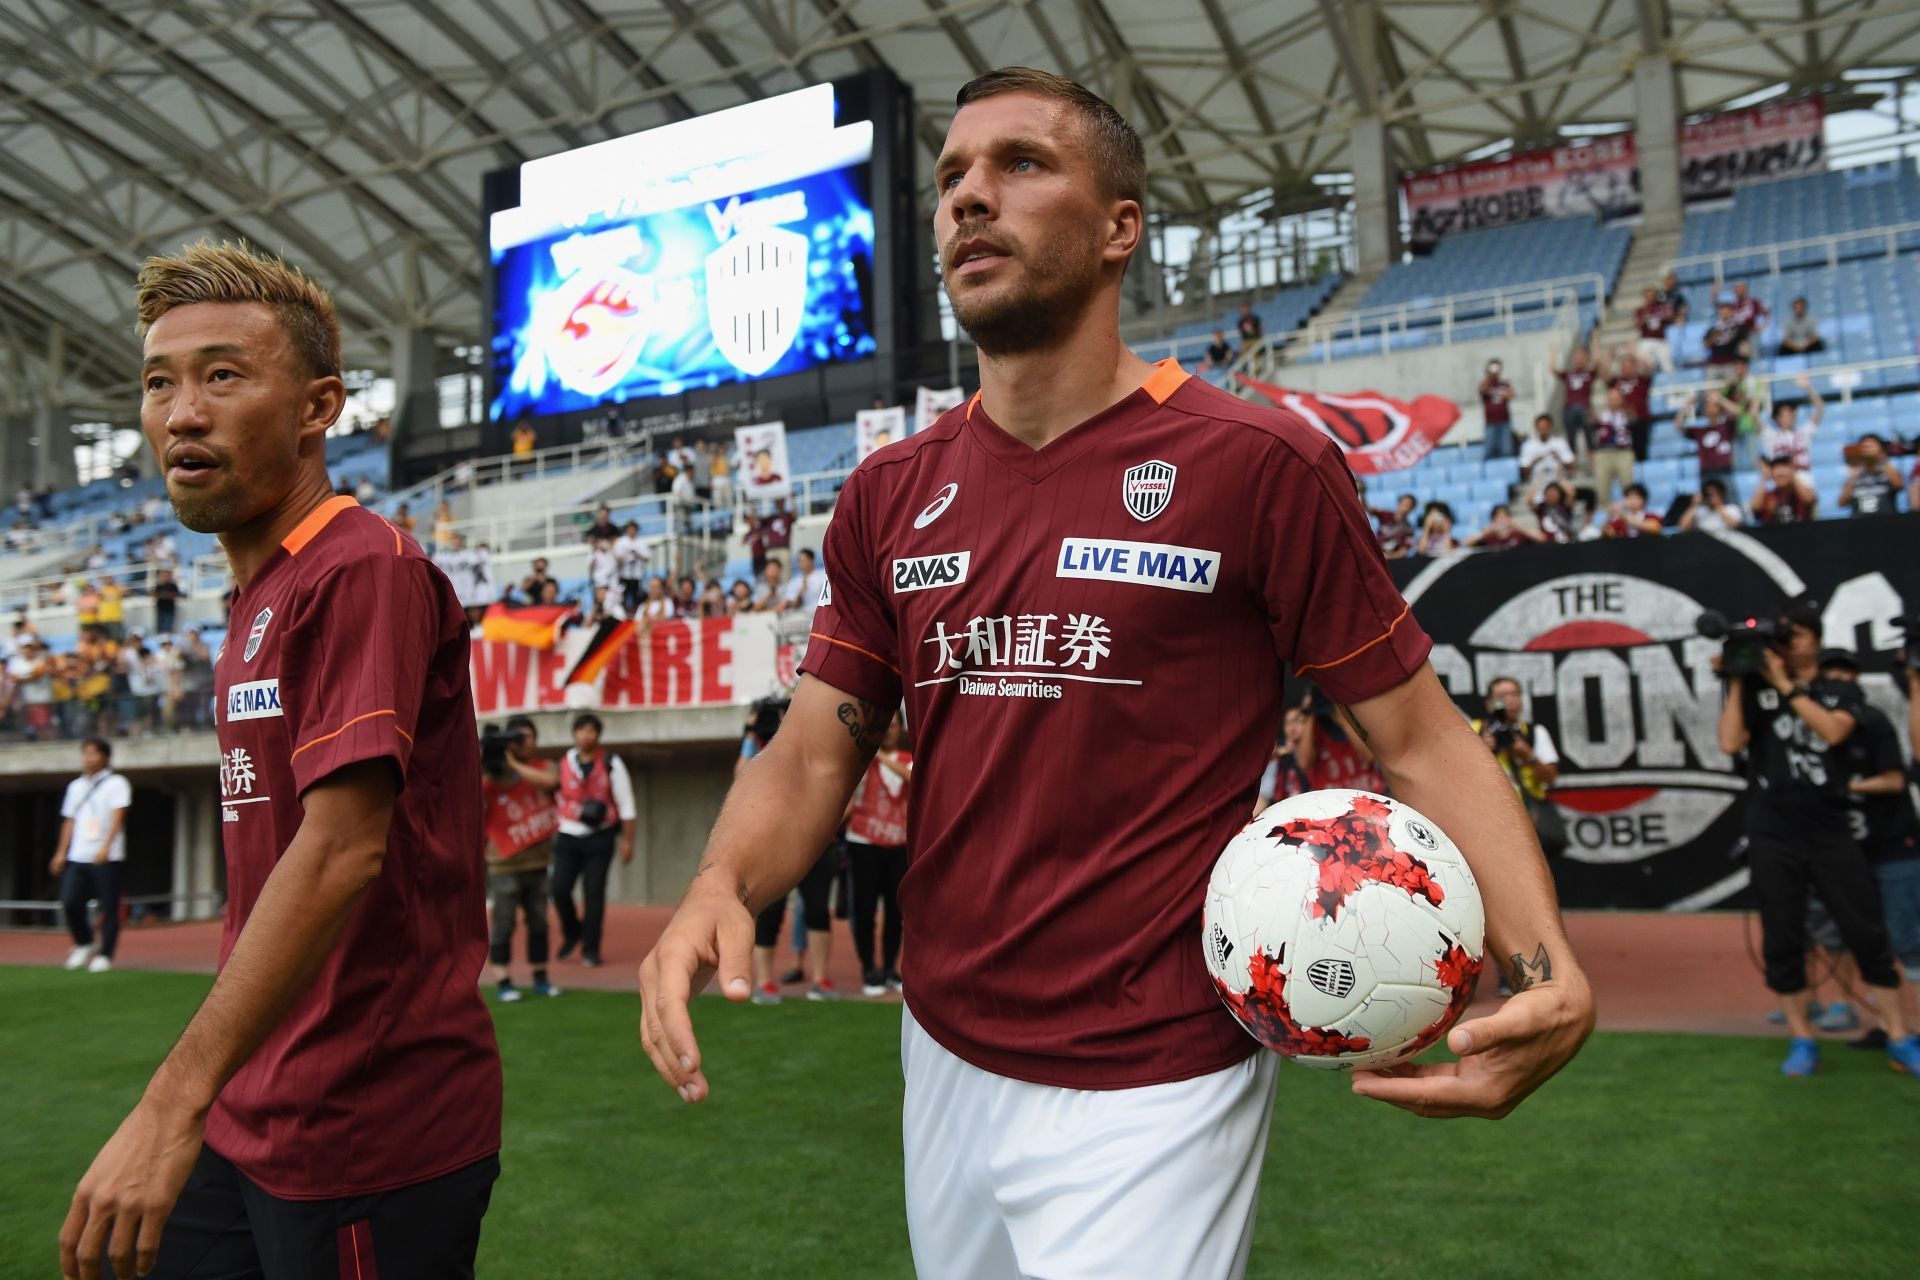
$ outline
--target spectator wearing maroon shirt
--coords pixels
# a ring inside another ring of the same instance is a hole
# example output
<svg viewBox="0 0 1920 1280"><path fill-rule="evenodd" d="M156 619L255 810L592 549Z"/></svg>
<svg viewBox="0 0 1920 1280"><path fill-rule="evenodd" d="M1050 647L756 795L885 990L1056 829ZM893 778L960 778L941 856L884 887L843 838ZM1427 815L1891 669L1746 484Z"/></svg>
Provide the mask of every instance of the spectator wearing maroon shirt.
<svg viewBox="0 0 1920 1280"><path fill-rule="evenodd" d="M1403 558L1412 551L1416 533L1413 516L1418 507L1418 498L1412 494L1401 494L1392 512L1377 508L1370 513L1378 523L1376 539L1383 556L1388 560Z"/></svg>
<svg viewBox="0 0 1920 1280"><path fill-rule="evenodd" d="M1669 308L1660 300L1658 291L1651 286L1643 291L1642 305L1636 310L1633 317L1638 334L1637 350L1640 360L1652 368L1665 372L1673 372L1674 362L1667 331L1674 322Z"/></svg>
<svg viewBox="0 0 1920 1280"><path fill-rule="evenodd" d="M1732 314L1742 331L1743 337L1750 338L1766 327L1770 316L1769 309L1758 299L1750 294L1746 281L1739 281L1732 286Z"/></svg>
<svg viewBox="0 0 1920 1280"><path fill-rule="evenodd" d="M1596 416L1594 426L1595 447L1590 460L1594 477L1597 501L1601 503L1610 502L1616 485L1622 493L1633 481L1634 463L1632 418L1624 392L1617 382L1608 389L1605 406Z"/></svg>
<svg viewBox="0 0 1920 1280"><path fill-rule="evenodd" d="M324 438L344 406L338 327L328 295L296 269L238 247L200 243L172 257L148 259L138 278L138 314L144 331L142 425L182 524L220 537L238 590L215 675L228 899L216 983L128 1116L82 1178L60 1238L64 1274L132 1273L290 1276L472 1276L483 1215L499 1168L501 1081L498 1051L477 984L487 949L478 744L469 684L467 624L451 585L414 542L350 498L331 495Z"/></svg>
<svg viewBox="0 0 1920 1280"><path fill-rule="evenodd" d="M1753 499L1752 512L1755 524L1770 525L1805 523L1814 519L1817 506L1817 495L1810 481L1797 469L1792 454L1782 454L1768 460L1768 485Z"/></svg>
<svg viewBox="0 0 1920 1280"><path fill-rule="evenodd" d="M1695 421L1691 401L1683 407L1678 421L1681 432L1695 442L1702 485L1717 480L1725 493L1733 483L1735 441L1737 429L1737 417L1732 407L1717 390L1708 390L1704 412Z"/></svg>
<svg viewBox="0 0 1920 1280"><path fill-rule="evenodd" d="M1501 361L1488 361L1478 392L1484 408L1485 432L1482 458L1489 460L1512 456L1515 446L1511 423L1511 403L1515 389L1504 379Z"/></svg>
<svg viewBox="0 0 1920 1280"><path fill-rule="evenodd" d="M1553 372L1564 388L1563 420L1567 440L1585 453L1592 449L1591 427L1592 397L1596 373L1587 347L1583 344L1574 348L1568 368L1553 367Z"/></svg>
<svg viewBox="0 0 1920 1280"><path fill-rule="evenodd" d="M1684 324L1689 318L1689 307L1685 294L1682 292L1676 272L1669 270L1663 277L1662 284L1657 296L1659 301L1667 308L1675 325Z"/></svg>
<svg viewBox="0 0 1920 1280"><path fill-rule="evenodd" d="M1651 407L1652 373L1646 363L1634 355L1621 353L1616 356L1610 389L1619 391L1629 415L1629 431L1632 451L1636 461L1645 462L1648 456L1652 416Z"/></svg>
<svg viewBox="0 0 1920 1280"><path fill-rule="evenodd" d="M1492 509L1488 525L1465 542L1468 547L1490 550L1508 549L1535 542L1547 541L1545 534L1523 528L1513 522L1508 504L1499 504Z"/></svg>
<svg viewBox="0 0 1920 1280"><path fill-rule="evenodd" d="M1258 342L1263 337L1263 323L1250 304L1242 303L1236 327L1243 352L1250 344Z"/></svg>
<svg viewBox="0 0 1920 1280"><path fill-rule="evenodd" d="M1750 354L1747 328L1739 321L1732 303L1723 301L1718 304L1716 319L1703 333L1702 342L1706 350L1706 360L1710 377L1724 366L1747 360Z"/></svg>
<svg viewBox="0 0 1920 1280"><path fill-rule="evenodd" d="M1648 491L1644 485L1636 483L1628 485L1621 501L1610 508L1608 520L1601 535L1608 538L1628 538L1659 534L1662 530L1661 521L1647 510Z"/></svg>
<svg viewBox="0 0 1920 1280"><path fill-rule="evenodd" d="M1139 360L1117 336L1122 273L1143 238L1144 148L1122 118L1088 90L1045 72L1011 68L965 85L935 172L935 240L956 319L980 350L980 392L910 440L865 460L848 479L823 544L831 597L816 610L799 685L781 731L735 782L686 896L641 970L642 1042L659 1073L690 1103L710 1094L688 1003L710 974L731 1000L747 999L753 911L784 896L829 838L903 694L918 747L905 881L904 1158L909 1239L921 1274L1240 1275L1277 1066L1223 1010L1195 941L1204 884L1218 851L1244 822L1280 716L1284 669L1316 682L1396 791L1471 852L1494 943L1524 989L1492 1016L1453 1030L1460 1063L1354 1074L1355 1092L1432 1115L1502 1114L1570 1057L1591 1025L1591 998L1556 917L1549 877L1524 813L1425 660L1431 645L1387 576L1339 447L1286 411L1249 405L1178 368ZM1160 548L1122 566L1108 550L1122 541ZM1111 767L1117 742L1133 744L1128 769ZM1071 1108L1087 1125L1050 1123Z"/></svg>

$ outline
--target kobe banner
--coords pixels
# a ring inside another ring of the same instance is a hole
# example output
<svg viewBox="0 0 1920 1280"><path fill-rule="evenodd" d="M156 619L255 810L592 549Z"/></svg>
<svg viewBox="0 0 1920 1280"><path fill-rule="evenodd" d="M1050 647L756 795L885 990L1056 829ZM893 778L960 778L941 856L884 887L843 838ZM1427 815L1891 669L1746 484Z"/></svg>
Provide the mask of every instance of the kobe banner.
<svg viewBox="0 0 1920 1280"><path fill-rule="evenodd" d="M1561 146L1404 177L1401 184L1413 245L1426 246L1448 235L1535 220L1582 215L1610 219L1640 211L1640 180L1635 135L1619 133ZM1726 113L1681 126L1678 144L1682 198L1695 200L1728 195L1737 187L1825 170L1823 105L1817 98Z"/></svg>
<svg viewBox="0 0 1920 1280"><path fill-rule="evenodd" d="M1238 375L1240 383L1273 405L1294 412L1343 447L1350 470L1363 476L1407 468L1431 452L1461 414L1457 406L1440 396L1424 395L1410 403L1370 391L1336 394L1298 391Z"/></svg>
<svg viewBox="0 0 1920 1280"><path fill-rule="evenodd" d="M1710 665L1720 643L1696 635L1694 622L1705 609L1731 617L1768 616L1785 598L1806 592L1824 607L1824 644L1857 650L1866 697L1896 724L1909 754L1906 703L1893 664L1903 638L1893 621L1920 605L1920 570L1911 551L1920 544L1920 515L1910 514L1714 535L1702 533L1466 554L1436 561L1395 561L1393 572L1435 645L1432 663L1456 700L1479 715L1489 683L1504 675L1522 682L1529 721L1548 727L1562 760L1553 798L1566 820L1572 844L1554 868L1563 902L1572 907L1692 910L1746 904L1747 869L1730 855L1743 830L1744 779L1717 742L1722 685Z"/></svg>

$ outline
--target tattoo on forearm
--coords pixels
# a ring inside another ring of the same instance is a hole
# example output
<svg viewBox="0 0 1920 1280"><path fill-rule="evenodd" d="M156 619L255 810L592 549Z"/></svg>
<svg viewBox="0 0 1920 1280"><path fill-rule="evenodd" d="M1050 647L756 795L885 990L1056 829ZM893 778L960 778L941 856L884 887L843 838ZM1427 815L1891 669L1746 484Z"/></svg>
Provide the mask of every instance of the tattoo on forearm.
<svg viewBox="0 0 1920 1280"><path fill-rule="evenodd" d="M840 704L837 710L838 719L847 729L852 740L862 755L870 755L876 751L884 735L891 712L884 712L876 703L863 699L853 702Z"/></svg>
<svg viewBox="0 0 1920 1280"><path fill-rule="evenodd" d="M710 872L720 872L720 868L710 860L704 858L695 872L693 879L697 880ZM750 894L745 886L736 883L734 887L734 893L743 906L750 906Z"/></svg>
<svg viewBox="0 0 1920 1280"><path fill-rule="evenodd" d="M1543 941L1537 947L1531 961L1518 952L1511 957L1511 985L1515 991L1525 990L1552 979L1551 960Z"/></svg>
<svg viewBox="0 0 1920 1280"><path fill-rule="evenodd" d="M1343 718L1363 745L1370 745L1370 736L1360 723L1350 707L1342 705L1338 708Z"/></svg>

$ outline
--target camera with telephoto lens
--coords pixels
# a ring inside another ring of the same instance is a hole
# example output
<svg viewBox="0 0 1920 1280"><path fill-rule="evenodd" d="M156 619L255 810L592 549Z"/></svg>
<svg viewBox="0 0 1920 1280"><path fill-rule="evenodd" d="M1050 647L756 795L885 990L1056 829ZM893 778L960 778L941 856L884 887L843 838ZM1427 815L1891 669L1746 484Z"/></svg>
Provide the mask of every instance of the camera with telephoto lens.
<svg viewBox="0 0 1920 1280"><path fill-rule="evenodd" d="M1705 611L1696 620L1696 631L1703 637L1722 640L1722 662L1720 672L1722 676L1753 675L1763 671L1766 650L1782 648L1790 637L1790 629L1777 620L1750 617L1732 622L1716 611Z"/></svg>
<svg viewBox="0 0 1920 1280"><path fill-rule="evenodd" d="M1496 753L1506 753L1510 752L1517 738L1517 729L1505 700L1496 700L1491 704L1489 714L1489 726L1493 739L1493 748Z"/></svg>
<svg viewBox="0 0 1920 1280"><path fill-rule="evenodd" d="M502 727L492 724L482 725L480 740L480 755L483 772L492 777L499 777L507 772L507 750L516 735Z"/></svg>

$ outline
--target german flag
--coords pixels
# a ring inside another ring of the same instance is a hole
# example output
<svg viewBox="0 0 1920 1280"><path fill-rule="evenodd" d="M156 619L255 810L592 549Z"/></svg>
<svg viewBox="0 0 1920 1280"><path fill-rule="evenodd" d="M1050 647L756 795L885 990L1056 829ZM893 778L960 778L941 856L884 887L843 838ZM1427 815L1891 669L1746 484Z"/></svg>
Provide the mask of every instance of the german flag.
<svg viewBox="0 0 1920 1280"><path fill-rule="evenodd" d="M554 649L565 624L578 613L573 605L511 606L496 602L488 607L482 618L481 633L484 639L518 644L540 650Z"/></svg>
<svg viewBox="0 0 1920 1280"><path fill-rule="evenodd" d="M618 650L637 630L636 622L607 619L602 621L566 680L565 684L590 683L596 679Z"/></svg>

